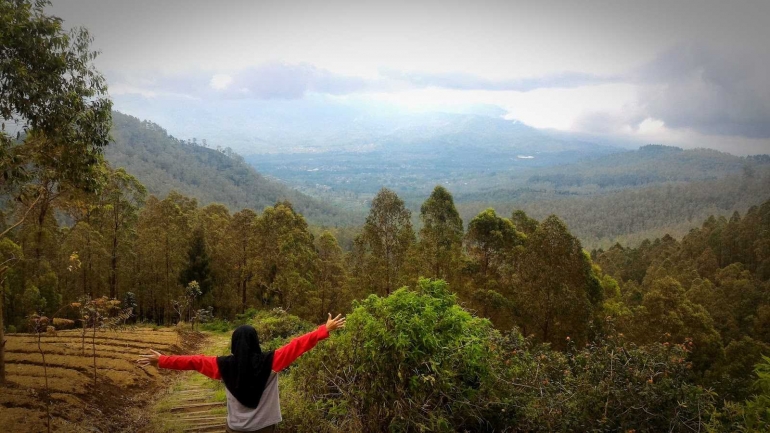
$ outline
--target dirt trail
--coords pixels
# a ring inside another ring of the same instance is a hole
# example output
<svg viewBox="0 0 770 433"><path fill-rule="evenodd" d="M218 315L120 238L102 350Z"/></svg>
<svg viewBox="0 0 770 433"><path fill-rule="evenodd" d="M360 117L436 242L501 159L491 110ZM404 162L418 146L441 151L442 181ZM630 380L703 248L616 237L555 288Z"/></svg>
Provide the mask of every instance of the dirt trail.
<svg viewBox="0 0 770 433"><path fill-rule="evenodd" d="M160 432L188 432L192 433L225 432L226 410L224 388L221 382L210 379L197 372L189 371L181 373L179 379L168 392L156 405L156 420L153 431ZM201 349L202 353L210 355L222 355L230 343L224 335L211 335L206 345Z"/></svg>

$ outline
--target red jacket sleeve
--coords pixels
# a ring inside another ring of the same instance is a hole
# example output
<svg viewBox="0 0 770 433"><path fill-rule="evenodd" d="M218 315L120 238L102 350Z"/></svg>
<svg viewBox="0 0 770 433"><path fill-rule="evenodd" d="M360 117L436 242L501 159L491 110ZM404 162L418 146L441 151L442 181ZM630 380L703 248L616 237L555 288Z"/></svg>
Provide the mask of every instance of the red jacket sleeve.
<svg viewBox="0 0 770 433"><path fill-rule="evenodd" d="M178 370L195 370L212 379L221 379L221 377L215 356L194 355L186 356L169 356L161 355L158 362L158 367L162 368Z"/></svg>
<svg viewBox="0 0 770 433"><path fill-rule="evenodd" d="M299 337L293 339L286 345L274 351L272 367L273 372L279 372L287 367L300 356L314 347L319 341L328 337L329 333L325 325L320 325L317 329Z"/></svg>

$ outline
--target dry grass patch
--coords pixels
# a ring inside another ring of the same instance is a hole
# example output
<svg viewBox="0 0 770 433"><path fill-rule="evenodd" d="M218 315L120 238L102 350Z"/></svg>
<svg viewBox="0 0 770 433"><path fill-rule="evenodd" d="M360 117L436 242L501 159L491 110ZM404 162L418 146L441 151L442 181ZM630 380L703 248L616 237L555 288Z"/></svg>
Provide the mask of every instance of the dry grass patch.
<svg viewBox="0 0 770 433"><path fill-rule="evenodd" d="M146 405L149 397L166 386L169 376L153 368L141 369L133 362L150 348L171 354L188 353L195 350L201 341L200 334L180 334L171 329L134 328L123 331L97 331L95 340L92 332L87 330L84 343L81 330L58 331L55 335L42 335L40 339L45 356L52 415L52 430L57 432L76 431L97 428L101 431L136 431L147 424ZM8 334L6 348L7 387L0 388L0 431L45 431L44 376L43 361L37 347L37 337L32 334ZM93 379L94 370L93 341L95 341L97 381Z"/></svg>

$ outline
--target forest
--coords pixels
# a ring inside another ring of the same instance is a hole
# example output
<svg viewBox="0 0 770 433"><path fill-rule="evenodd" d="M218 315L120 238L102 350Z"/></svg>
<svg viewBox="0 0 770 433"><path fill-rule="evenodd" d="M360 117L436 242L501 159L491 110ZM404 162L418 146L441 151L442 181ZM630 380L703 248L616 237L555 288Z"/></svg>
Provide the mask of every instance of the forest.
<svg viewBox="0 0 770 433"><path fill-rule="evenodd" d="M113 314L133 325L165 326L191 323L211 332L231 330L240 320L268 317L273 328L260 331L268 344L285 327L293 331L324 319L328 312L347 312L348 328L303 358L280 382L286 405L285 428L291 431L452 432L567 431L768 431L770 424L770 200L727 217L714 215L679 239L666 235L632 247L620 245L587 251L558 214L536 219L519 209L504 213L488 207L464 223L449 189L436 185L414 216L398 193L382 187L373 198L365 222L346 252L330 230L316 235L294 203L283 199L261 209L232 210L224 204L206 204L174 190L155 196L131 173L106 161L114 121L136 121L114 115L103 78L93 67L87 30L62 31L61 22L44 14L42 3L0 3L0 20L15 31L2 33L4 52L0 111L10 127L0 132L0 342L0 386L10 386L5 380L5 332L40 336L43 319L93 329L94 341L98 322ZM120 305L115 312L82 312L89 305ZM96 383L96 346L94 342L94 379Z"/></svg>

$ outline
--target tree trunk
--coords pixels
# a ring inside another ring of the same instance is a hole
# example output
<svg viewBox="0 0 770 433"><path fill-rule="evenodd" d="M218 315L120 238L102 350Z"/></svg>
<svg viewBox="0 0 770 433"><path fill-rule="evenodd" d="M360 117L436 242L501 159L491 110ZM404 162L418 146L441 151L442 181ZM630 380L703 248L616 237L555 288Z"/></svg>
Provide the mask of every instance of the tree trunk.
<svg viewBox="0 0 770 433"><path fill-rule="evenodd" d="M247 300L247 282L245 278L243 278L241 282L242 286L242 300L241 311L242 315L245 312Z"/></svg>
<svg viewBox="0 0 770 433"><path fill-rule="evenodd" d="M6 343L4 333L4 315L4 282L1 273L0 276L0 386L3 386L5 383L5 367L4 354L5 356L4 347Z"/></svg>
<svg viewBox="0 0 770 433"><path fill-rule="evenodd" d="M111 263L110 286L110 297L114 299L117 297L117 261L118 239L118 222L116 217L115 221L113 237L112 248Z"/></svg>

